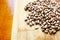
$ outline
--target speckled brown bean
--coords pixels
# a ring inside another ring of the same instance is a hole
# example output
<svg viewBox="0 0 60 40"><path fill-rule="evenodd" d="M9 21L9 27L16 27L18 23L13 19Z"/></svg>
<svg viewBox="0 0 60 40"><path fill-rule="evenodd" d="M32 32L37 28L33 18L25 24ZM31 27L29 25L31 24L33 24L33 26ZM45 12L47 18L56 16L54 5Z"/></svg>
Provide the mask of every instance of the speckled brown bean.
<svg viewBox="0 0 60 40"><path fill-rule="evenodd" d="M32 21L32 24L35 25L35 23L36 22Z"/></svg>
<svg viewBox="0 0 60 40"><path fill-rule="evenodd" d="M28 11L31 12L32 10L31 6L29 9L28 7Z"/></svg>
<svg viewBox="0 0 60 40"><path fill-rule="evenodd" d="M32 22L33 19L30 19L29 22Z"/></svg>
<svg viewBox="0 0 60 40"><path fill-rule="evenodd" d="M60 25L56 23L55 26L56 26Z"/></svg>
<svg viewBox="0 0 60 40"><path fill-rule="evenodd" d="M47 29L44 31L47 35L49 30L49 29Z"/></svg>
<svg viewBox="0 0 60 40"><path fill-rule="evenodd" d="M51 28L55 28L55 26L51 26Z"/></svg>
<svg viewBox="0 0 60 40"><path fill-rule="evenodd" d="M48 29L51 28L51 25L48 25L47 27Z"/></svg>
<svg viewBox="0 0 60 40"><path fill-rule="evenodd" d="M37 9L36 12L39 13L40 11L40 9Z"/></svg>
<svg viewBox="0 0 60 40"><path fill-rule="evenodd" d="M49 13L48 17L51 18L51 15Z"/></svg>
<svg viewBox="0 0 60 40"><path fill-rule="evenodd" d="M53 35L54 34L57 32L54 28L52 31L53 31Z"/></svg>
<svg viewBox="0 0 60 40"><path fill-rule="evenodd" d="M53 32L52 30L49 30L49 33L50 35L54 33Z"/></svg>
<svg viewBox="0 0 60 40"><path fill-rule="evenodd" d="M52 2L51 4L53 7L56 6L57 3L56 2Z"/></svg>
<svg viewBox="0 0 60 40"><path fill-rule="evenodd" d="M50 30L52 30L51 26L49 29Z"/></svg>
<svg viewBox="0 0 60 40"><path fill-rule="evenodd" d="M58 26L56 26L53 28L57 30L58 28Z"/></svg>
<svg viewBox="0 0 60 40"><path fill-rule="evenodd" d="M48 34L48 31L47 30L43 31L47 34Z"/></svg>
<svg viewBox="0 0 60 40"><path fill-rule="evenodd" d="M60 6L57 10L60 14Z"/></svg>
<svg viewBox="0 0 60 40"><path fill-rule="evenodd" d="M35 30L38 30L40 28L35 28Z"/></svg>
<svg viewBox="0 0 60 40"><path fill-rule="evenodd" d="M45 29L41 29L43 33L45 30Z"/></svg>
<svg viewBox="0 0 60 40"><path fill-rule="evenodd" d="M31 4L36 5L36 1L35 1Z"/></svg>
<svg viewBox="0 0 60 40"><path fill-rule="evenodd" d="M35 15L31 12L31 13L27 15L31 16L33 16Z"/></svg>
<svg viewBox="0 0 60 40"><path fill-rule="evenodd" d="M28 19L25 19L25 23L27 20Z"/></svg>
<svg viewBox="0 0 60 40"><path fill-rule="evenodd" d="M39 20L35 21L35 24L38 25L39 25Z"/></svg>
<svg viewBox="0 0 60 40"><path fill-rule="evenodd" d="M44 28L48 28L48 25L45 25Z"/></svg>
<svg viewBox="0 0 60 40"><path fill-rule="evenodd" d="M28 7L25 6L24 9L26 12L28 9Z"/></svg>
<svg viewBox="0 0 60 40"><path fill-rule="evenodd" d="M40 21L39 23L40 27L42 25Z"/></svg>
<svg viewBox="0 0 60 40"><path fill-rule="evenodd" d="M46 29L46 27L44 26L40 27L43 29Z"/></svg>
<svg viewBox="0 0 60 40"><path fill-rule="evenodd" d="M52 17L56 16L55 13L52 13L51 15Z"/></svg>
<svg viewBox="0 0 60 40"><path fill-rule="evenodd" d="M59 32L60 28L59 26L57 30L58 30Z"/></svg>
<svg viewBox="0 0 60 40"><path fill-rule="evenodd" d="M31 23L29 23L29 26L32 27L34 25Z"/></svg>
<svg viewBox="0 0 60 40"><path fill-rule="evenodd" d="M35 17L38 17L38 15L35 15Z"/></svg>

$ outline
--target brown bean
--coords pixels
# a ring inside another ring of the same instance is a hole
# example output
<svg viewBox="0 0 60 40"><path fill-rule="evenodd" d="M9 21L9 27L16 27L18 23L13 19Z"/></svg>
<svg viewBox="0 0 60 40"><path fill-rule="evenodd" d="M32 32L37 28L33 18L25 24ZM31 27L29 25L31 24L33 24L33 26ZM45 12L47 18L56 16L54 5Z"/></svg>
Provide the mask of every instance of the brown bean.
<svg viewBox="0 0 60 40"><path fill-rule="evenodd" d="M53 30L53 34L54 34L58 31L55 30Z"/></svg>
<svg viewBox="0 0 60 40"><path fill-rule="evenodd" d="M59 26L57 30L60 30L60 28Z"/></svg>
<svg viewBox="0 0 60 40"><path fill-rule="evenodd" d="M28 19L25 19L25 23L27 20Z"/></svg>
<svg viewBox="0 0 60 40"><path fill-rule="evenodd" d="M41 29L43 33L45 30L45 29Z"/></svg>
<svg viewBox="0 0 60 40"><path fill-rule="evenodd" d="M29 26L31 27L35 24L30 23L29 22Z"/></svg>
<svg viewBox="0 0 60 40"><path fill-rule="evenodd" d="M60 14L60 6L57 10Z"/></svg>
<svg viewBox="0 0 60 40"><path fill-rule="evenodd" d="M38 30L40 28L35 28L35 30Z"/></svg>
<svg viewBox="0 0 60 40"><path fill-rule="evenodd" d="M25 6L24 10L27 11L28 9L29 8Z"/></svg>
<svg viewBox="0 0 60 40"><path fill-rule="evenodd" d="M52 34L54 32L51 30L49 30L49 34Z"/></svg>
<svg viewBox="0 0 60 40"><path fill-rule="evenodd" d="M56 16L55 13L52 13L51 16L54 16L52 17Z"/></svg>
<svg viewBox="0 0 60 40"><path fill-rule="evenodd" d="M48 30L43 31L47 34L48 34Z"/></svg>
<svg viewBox="0 0 60 40"><path fill-rule="evenodd" d="M32 8L28 8L28 11L31 12L32 10Z"/></svg>
<svg viewBox="0 0 60 40"><path fill-rule="evenodd" d="M55 28L55 26L51 26L51 28Z"/></svg>

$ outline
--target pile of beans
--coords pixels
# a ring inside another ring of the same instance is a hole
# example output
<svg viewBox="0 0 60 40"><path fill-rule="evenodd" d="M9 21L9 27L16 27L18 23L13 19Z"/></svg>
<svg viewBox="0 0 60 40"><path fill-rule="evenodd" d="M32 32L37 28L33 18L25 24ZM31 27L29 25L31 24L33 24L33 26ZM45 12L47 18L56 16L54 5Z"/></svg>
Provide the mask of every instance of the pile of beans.
<svg viewBox="0 0 60 40"><path fill-rule="evenodd" d="M56 34L56 32L60 30L60 3L56 2L53 2L49 0L42 0L44 1L36 0L38 1L34 1L29 3L25 6L24 10L29 12L27 18L26 17L25 21L27 24L28 25L31 27L33 27L35 25L39 25L41 28L42 32L46 33L46 34L50 33L48 34Z"/></svg>

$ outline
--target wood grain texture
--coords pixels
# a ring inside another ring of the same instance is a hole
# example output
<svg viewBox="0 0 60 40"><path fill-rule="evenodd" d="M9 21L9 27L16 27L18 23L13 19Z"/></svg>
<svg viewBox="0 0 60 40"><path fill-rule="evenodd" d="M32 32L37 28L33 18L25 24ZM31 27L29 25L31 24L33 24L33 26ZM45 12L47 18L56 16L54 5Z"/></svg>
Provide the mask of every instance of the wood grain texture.
<svg viewBox="0 0 60 40"><path fill-rule="evenodd" d="M16 2L16 5L15 5L15 13L14 13L14 17L13 17L14 19L13 20L14 22L13 22L13 26L12 27L13 27L12 34L15 34L12 36L12 40L60 40L60 31L55 34L55 35L49 35L49 34L45 34L41 31L41 28L37 30L34 29L35 26L31 27L28 26L24 21L24 20L26 16L29 13L24 11L24 8L26 4L32 1L32 0L19 0ZM33 0L34 2L35 0ZM17 24L16 26L15 24ZM52 1L55 1L55 0ZM39 27L39 26L38 27ZM15 29L14 28L15 28ZM15 30L15 31L14 31Z"/></svg>
<svg viewBox="0 0 60 40"><path fill-rule="evenodd" d="M11 29L12 25L11 27L12 23L12 17L11 12L9 8L7 3L5 2L8 0L0 0L0 40L11 40Z"/></svg>

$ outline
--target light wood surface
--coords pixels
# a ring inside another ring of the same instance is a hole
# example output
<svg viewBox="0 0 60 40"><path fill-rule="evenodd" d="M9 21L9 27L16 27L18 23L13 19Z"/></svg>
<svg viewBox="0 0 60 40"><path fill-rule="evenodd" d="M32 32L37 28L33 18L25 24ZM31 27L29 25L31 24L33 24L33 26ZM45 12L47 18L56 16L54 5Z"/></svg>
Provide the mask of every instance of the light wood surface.
<svg viewBox="0 0 60 40"><path fill-rule="evenodd" d="M24 21L25 18L28 13L29 12L25 12L24 9L25 5L30 2L32 2L32 0L19 0L17 1L16 2L14 14L13 20L12 31L12 35L11 40L60 40L60 31L55 34L57 35L53 35L45 34L40 30L42 29L35 30L35 28L34 30L35 26L30 28ZM54 1L56 0L52 0ZM38 25L37 27L39 27ZM33 0L34 1L36 0Z"/></svg>

